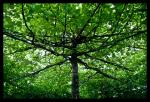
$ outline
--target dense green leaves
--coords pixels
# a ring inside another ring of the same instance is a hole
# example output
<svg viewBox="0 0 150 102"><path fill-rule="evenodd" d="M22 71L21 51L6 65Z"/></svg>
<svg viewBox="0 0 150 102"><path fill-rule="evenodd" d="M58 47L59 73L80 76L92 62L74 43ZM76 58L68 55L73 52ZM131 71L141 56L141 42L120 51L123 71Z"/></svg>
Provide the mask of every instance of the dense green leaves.
<svg viewBox="0 0 150 102"><path fill-rule="evenodd" d="M36 98L71 98L72 73L72 69L70 61L72 54L76 54L79 71L79 78L80 98L146 98L146 80L146 45L147 33L146 20L147 12L146 4L140 3L123 4L119 3L114 4L110 3L100 3L102 4L94 3L78 3L80 4L72 3L42 4L38 3L16 4L9 4L5 3L3 7L4 23L4 58L4 98L30 98L28 99Z"/></svg>

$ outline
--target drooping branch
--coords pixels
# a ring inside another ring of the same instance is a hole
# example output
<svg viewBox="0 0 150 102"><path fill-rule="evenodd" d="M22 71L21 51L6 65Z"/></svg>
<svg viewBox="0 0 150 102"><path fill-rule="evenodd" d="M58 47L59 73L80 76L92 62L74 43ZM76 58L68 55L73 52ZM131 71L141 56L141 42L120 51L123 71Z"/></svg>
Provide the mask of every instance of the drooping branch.
<svg viewBox="0 0 150 102"><path fill-rule="evenodd" d="M78 43L79 43L80 41L82 45L84 43L88 46L86 43L90 42L91 41L97 43L97 42L100 43L100 46L94 50L93 53L95 51L99 51L97 50L102 49L106 47L110 47L112 44L116 43L117 46L117 43L122 41L129 38L128 37L130 38L131 37L127 35L130 34L134 34L132 33L136 34L137 32L136 29L133 29L129 32L118 33L110 34L109 33L107 34L108 33L98 35L88 36L82 36L85 37L82 41L82 43L81 41L77 39ZM113 41L109 41L105 42L107 38L116 37L116 36L120 39L114 39ZM146 31L139 31L138 33L141 33ZM89 52L93 50L94 49L89 49ZM137 36L135 35L130 35L133 36ZM80 39L82 37L81 35Z"/></svg>
<svg viewBox="0 0 150 102"><path fill-rule="evenodd" d="M28 75L32 75L32 76L37 74L40 73L40 72L45 70L49 68L57 65L61 65L67 61L68 59L63 60L65 61L61 61L57 63L50 65L48 65L44 68L37 71L33 72L30 74Z"/></svg>
<svg viewBox="0 0 150 102"><path fill-rule="evenodd" d="M132 35L121 38L120 39L109 42L108 42L104 44L102 45L104 46L100 46L96 48L90 49L88 51L82 52L78 52L77 54L78 56L85 55L85 54L93 52L98 51L105 48L110 48L116 45L122 41L126 40L130 38L138 36L146 32L146 30L143 31L133 32L132 33L135 33L133 34ZM131 32L130 32L130 33L131 33Z"/></svg>
<svg viewBox="0 0 150 102"><path fill-rule="evenodd" d="M4 30L4 35L8 36L16 40L18 40L29 44L32 45L37 48L42 48L40 49L46 50L50 52L52 53L50 54L53 54L57 56L61 56L66 57L69 55L64 54L60 54L50 48L48 48L38 42L36 42L32 43L32 40L30 40L21 36L16 35L18 34L13 34L13 32L9 32Z"/></svg>
<svg viewBox="0 0 150 102"><path fill-rule="evenodd" d="M108 78L109 78L116 80L120 80L116 78L111 75L107 74L103 72L99 69L97 68L91 67L86 63L81 60L82 59L77 58L77 62L85 66L87 68L85 69L90 69L95 71L100 74Z"/></svg>
<svg viewBox="0 0 150 102"><path fill-rule="evenodd" d="M124 70L131 71L132 71L132 70L121 65L111 62L104 60L103 59L94 57L89 55L90 54L85 54L85 56L87 56L93 59L99 60L105 63L115 66Z"/></svg>
<svg viewBox="0 0 150 102"><path fill-rule="evenodd" d="M61 65L67 61L68 59L63 60L65 61L61 61L59 62L54 64L48 65L46 67L33 72L27 73L18 78L12 79L10 80L13 81L17 81L24 78L29 77L35 76L36 75L40 73L40 72L50 68L54 66Z"/></svg>

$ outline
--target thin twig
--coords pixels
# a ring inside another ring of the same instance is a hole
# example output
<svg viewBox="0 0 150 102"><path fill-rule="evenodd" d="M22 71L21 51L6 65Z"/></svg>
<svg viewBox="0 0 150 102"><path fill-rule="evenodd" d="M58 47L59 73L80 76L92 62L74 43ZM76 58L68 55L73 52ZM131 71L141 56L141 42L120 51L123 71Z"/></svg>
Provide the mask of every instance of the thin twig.
<svg viewBox="0 0 150 102"><path fill-rule="evenodd" d="M25 17L24 12L23 2L22 4L22 14L25 25L28 30L33 34L32 30L28 27Z"/></svg>
<svg viewBox="0 0 150 102"><path fill-rule="evenodd" d="M34 33L32 31L28 26L25 18L24 11L23 2L22 5L22 14L24 22L26 27L30 32L29 36L30 34L32 38L31 42L34 43L35 37Z"/></svg>
<svg viewBox="0 0 150 102"><path fill-rule="evenodd" d="M93 12L85 24L79 32L78 35L81 35L84 30L90 21L91 19L94 15L99 7L100 7L101 3L100 2Z"/></svg>

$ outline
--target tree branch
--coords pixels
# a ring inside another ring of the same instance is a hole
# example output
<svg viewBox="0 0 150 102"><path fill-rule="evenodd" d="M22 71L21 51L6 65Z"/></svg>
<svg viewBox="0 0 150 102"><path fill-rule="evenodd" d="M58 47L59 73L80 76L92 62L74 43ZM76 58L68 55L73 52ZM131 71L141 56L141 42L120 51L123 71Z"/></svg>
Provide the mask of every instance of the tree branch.
<svg viewBox="0 0 150 102"><path fill-rule="evenodd" d="M112 32L113 34L115 32L117 27L118 27L118 24L120 20L122 14L123 14L123 10L124 11L127 4L124 4L124 6L121 12L121 13L120 13L118 18L116 18L117 20L117 22L115 22L116 24ZM116 16L117 16L117 15L116 14Z"/></svg>
<svg viewBox="0 0 150 102"><path fill-rule="evenodd" d="M8 55L20 52L27 51L33 48L34 47L28 47L20 49L19 49L11 53L5 54Z"/></svg>
<svg viewBox="0 0 150 102"><path fill-rule="evenodd" d="M82 59L77 58L77 62L83 65L88 69L91 69L104 76L108 78L109 78L116 80L120 80L116 78L111 75L109 75L101 71L100 69L88 66L89 65L81 60Z"/></svg>
<svg viewBox="0 0 150 102"><path fill-rule="evenodd" d="M23 20L27 29L29 30L32 35L34 34L30 28L28 26L25 18L24 11L23 2L22 4L22 14Z"/></svg>
<svg viewBox="0 0 150 102"><path fill-rule="evenodd" d="M119 68L121 68L125 70L132 71L132 70L118 64L111 62L98 58L91 56L87 54L84 55L87 56L93 59L99 60L105 63L115 66Z"/></svg>
<svg viewBox="0 0 150 102"><path fill-rule="evenodd" d="M110 47L108 48L114 47L112 46L118 45L116 44L122 41L133 37L138 36L148 31L145 30L143 31L139 31L132 35L128 36L125 37L115 41L116 42L110 42L112 43Z"/></svg>
<svg viewBox="0 0 150 102"><path fill-rule="evenodd" d="M111 33L113 34L116 30L116 29L118 26L118 24L120 20L122 14L125 8L126 4L124 4L124 6L120 14L119 13L119 17L115 19L117 19L117 22L115 22L116 24L112 26L114 26L114 30L113 28ZM103 44L107 42L110 38L109 36L105 41L103 41L102 47L103 45ZM117 13L116 16L117 17Z"/></svg>
<svg viewBox="0 0 150 102"><path fill-rule="evenodd" d="M65 26L63 22L59 19L58 20L58 16L53 12L56 12L52 10L51 7L49 9L59 22L64 26Z"/></svg>
<svg viewBox="0 0 150 102"><path fill-rule="evenodd" d="M29 75L33 76L39 73L40 72L45 70L49 68L57 65L61 65L67 61L67 59L63 60L65 61L61 61L57 63L51 65L47 65L46 67L37 71L33 72L27 75L31 76Z"/></svg>
<svg viewBox="0 0 150 102"><path fill-rule="evenodd" d="M39 44L39 42L32 43L32 40L30 40L23 37L22 36L20 37L20 36L18 36L10 32L8 32L4 30L4 35L11 37L12 38L30 44L38 48L41 48L43 49L46 50L52 53L51 54L57 55L56 56L62 56L65 57L68 56L68 55L65 54L60 54L53 50L52 49L49 49L44 46L40 44ZM22 37L22 38L21 37Z"/></svg>
<svg viewBox="0 0 150 102"><path fill-rule="evenodd" d="M81 35L85 28L87 26L91 19L94 15L99 7L100 7L101 3L100 2L93 12L85 24L79 32L78 35Z"/></svg>
<svg viewBox="0 0 150 102"><path fill-rule="evenodd" d="M99 16L99 20L100 21L96 22L96 26L92 28L89 32L88 34L87 32L87 35L91 34L94 30L94 36L95 34L95 33L98 27L100 27L101 19L101 15ZM99 12L102 12L102 8L101 11Z"/></svg>
<svg viewBox="0 0 150 102"><path fill-rule="evenodd" d="M134 32L135 34L125 37L121 38L119 40L108 42L106 45L106 43L102 45L104 46L100 46L97 48L90 49L87 51L83 52L79 52L78 51L77 56L85 55L85 54L93 52L98 51L102 49L107 48L107 47L110 48L116 45L120 42L122 41L130 38L133 37L140 35L146 32L146 30L142 31ZM131 33L131 32L130 31L130 33Z"/></svg>
<svg viewBox="0 0 150 102"><path fill-rule="evenodd" d="M32 77L40 73L40 72L45 70L49 68L57 65L61 65L67 61L68 59L63 60L65 61L61 61L57 63L51 65L47 65L45 68L41 69L38 70L30 73L27 73L20 77L19 78L11 79L11 81L15 81L20 80L27 77L31 77L32 75Z"/></svg>
<svg viewBox="0 0 150 102"><path fill-rule="evenodd" d="M136 46L128 46L126 47L138 49L147 50L147 48Z"/></svg>
<svg viewBox="0 0 150 102"><path fill-rule="evenodd" d="M22 14L23 18L26 28L30 31L29 36L33 38L32 39L31 42L34 43L35 37L35 35L32 31L28 26L25 18L24 11L23 2L22 5Z"/></svg>
<svg viewBox="0 0 150 102"><path fill-rule="evenodd" d="M47 43L47 46L58 47L63 47L68 49L72 49L72 47L67 45L64 44L68 44L72 42L68 40L63 41L63 40L60 42L55 42L49 41L45 39L44 42L45 46ZM43 39L39 38L38 38L40 40L37 40L39 42L40 41L41 44ZM51 37L50 35L49 37ZM35 41L36 42L36 38ZM61 38L61 37L60 36L60 38Z"/></svg>

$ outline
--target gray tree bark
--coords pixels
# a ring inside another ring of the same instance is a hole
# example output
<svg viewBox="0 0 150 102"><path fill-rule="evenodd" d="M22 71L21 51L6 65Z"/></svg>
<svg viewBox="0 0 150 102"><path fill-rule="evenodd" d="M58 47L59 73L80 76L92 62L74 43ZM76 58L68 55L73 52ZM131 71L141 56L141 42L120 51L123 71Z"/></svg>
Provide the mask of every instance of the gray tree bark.
<svg viewBox="0 0 150 102"><path fill-rule="evenodd" d="M71 57L72 71L72 95L73 99L79 99L79 80L78 73L78 69L77 56L76 55L72 55Z"/></svg>
<svg viewBox="0 0 150 102"><path fill-rule="evenodd" d="M71 57L70 62L71 60L72 70L72 98L75 99L79 99L79 84L78 71L78 66L77 59L76 50L77 44L76 39L73 39L72 42L72 46L73 48Z"/></svg>

